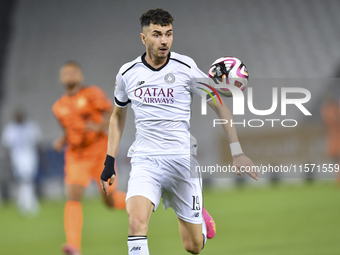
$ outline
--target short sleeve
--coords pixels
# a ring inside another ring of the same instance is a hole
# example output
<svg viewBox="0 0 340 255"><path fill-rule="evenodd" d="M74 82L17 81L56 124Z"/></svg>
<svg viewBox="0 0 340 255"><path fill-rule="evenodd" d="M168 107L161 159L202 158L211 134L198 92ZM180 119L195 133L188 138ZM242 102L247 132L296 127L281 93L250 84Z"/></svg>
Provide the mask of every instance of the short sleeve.
<svg viewBox="0 0 340 255"><path fill-rule="evenodd" d="M60 100L59 98L59 100L55 102L52 108L52 112L57 120L60 121L61 121L60 108L61 108L60 103L61 105Z"/></svg>
<svg viewBox="0 0 340 255"><path fill-rule="evenodd" d="M91 88L89 92L89 100L92 106L97 110L103 112L107 112L111 111L113 107L112 102L107 96L105 92L100 88L96 86L92 86L89 88Z"/></svg>
<svg viewBox="0 0 340 255"><path fill-rule="evenodd" d="M207 91L213 96L215 96L215 93L211 91L209 80L209 78L204 72L199 69L194 61L193 62L191 69L191 73L190 90L195 94L201 97L206 97L208 102L209 101L213 99L212 98L207 92Z"/></svg>
<svg viewBox="0 0 340 255"><path fill-rule="evenodd" d="M58 118L57 113L57 102L55 102L52 107L52 112L55 117Z"/></svg>
<svg viewBox="0 0 340 255"><path fill-rule="evenodd" d="M62 102L61 104L60 98L59 100L55 102L52 108L52 112L55 118L60 125L64 128L65 128L64 122L63 122L64 120L62 116L64 116L59 112L63 111Z"/></svg>
<svg viewBox="0 0 340 255"><path fill-rule="evenodd" d="M126 92L126 85L122 76L119 72L116 77L116 82L114 91L115 103L118 107L123 108L125 108L130 102L130 101Z"/></svg>

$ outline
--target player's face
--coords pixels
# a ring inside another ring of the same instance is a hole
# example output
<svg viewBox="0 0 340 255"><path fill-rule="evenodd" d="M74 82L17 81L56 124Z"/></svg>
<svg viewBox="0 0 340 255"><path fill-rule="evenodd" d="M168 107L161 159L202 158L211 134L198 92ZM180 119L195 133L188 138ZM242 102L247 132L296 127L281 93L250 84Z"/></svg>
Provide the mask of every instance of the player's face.
<svg viewBox="0 0 340 255"><path fill-rule="evenodd" d="M61 68L60 73L60 82L66 86L66 87L71 89L72 88L77 85L82 83L83 81L83 75L81 70L78 66L74 65L65 65Z"/></svg>
<svg viewBox="0 0 340 255"><path fill-rule="evenodd" d="M141 36L143 42L146 46L148 55L150 53L152 57L156 59L163 59L167 57L171 48L173 40L173 33L172 24L165 26L150 24L150 26L148 27L144 27Z"/></svg>
<svg viewBox="0 0 340 255"><path fill-rule="evenodd" d="M25 118L25 113L21 110L16 110L16 112L14 114L14 118L17 123L21 123L25 120L26 116Z"/></svg>

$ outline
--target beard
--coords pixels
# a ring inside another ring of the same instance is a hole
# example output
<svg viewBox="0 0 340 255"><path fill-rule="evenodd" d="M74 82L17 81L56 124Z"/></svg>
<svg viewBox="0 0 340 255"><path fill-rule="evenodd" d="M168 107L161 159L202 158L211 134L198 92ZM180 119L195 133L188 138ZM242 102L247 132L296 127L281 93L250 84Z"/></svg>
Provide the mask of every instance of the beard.
<svg viewBox="0 0 340 255"><path fill-rule="evenodd" d="M168 57L168 54L161 56L157 55L157 59L164 59Z"/></svg>
<svg viewBox="0 0 340 255"><path fill-rule="evenodd" d="M67 89L71 89L75 88L78 84L77 82L69 82L65 84L65 85Z"/></svg>
<svg viewBox="0 0 340 255"><path fill-rule="evenodd" d="M168 53L164 55L162 55L158 54L158 48L156 49L153 48L153 46L149 46L149 48L148 48L150 53L151 53L154 58L159 60L164 59L168 57Z"/></svg>

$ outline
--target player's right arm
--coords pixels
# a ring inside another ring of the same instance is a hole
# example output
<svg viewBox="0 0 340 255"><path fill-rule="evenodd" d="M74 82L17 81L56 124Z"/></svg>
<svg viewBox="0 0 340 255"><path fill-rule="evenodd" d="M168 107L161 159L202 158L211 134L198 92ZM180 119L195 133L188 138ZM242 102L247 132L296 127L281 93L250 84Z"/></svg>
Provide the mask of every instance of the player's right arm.
<svg viewBox="0 0 340 255"><path fill-rule="evenodd" d="M118 148L119 144L124 128L126 120L127 111L127 107L122 108L115 106L110 118L108 136L107 157L101 180L101 184L102 188L106 195L109 195L108 185L112 185L114 180L116 176L114 172L109 178L111 179L104 181L108 175L103 179L103 175L105 171L111 171L114 167L114 158L117 153ZM113 172L108 172L109 175ZM112 169L107 169L108 167Z"/></svg>
<svg viewBox="0 0 340 255"><path fill-rule="evenodd" d="M57 152L61 152L66 144L67 143L66 136L64 133L62 136L54 140L52 144L53 149L57 151Z"/></svg>
<svg viewBox="0 0 340 255"><path fill-rule="evenodd" d="M111 115L109 124L108 143L107 154L113 157L117 154L118 147L124 128L126 119L127 111L127 107L123 108L118 107L116 106L113 111L112 115Z"/></svg>
<svg viewBox="0 0 340 255"><path fill-rule="evenodd" d="M117 79L115 89L115 106L111 115L109 125L108 138L107 155L104 169L102 173L100 182L103 190L106 195L109 195L108 185L112 185L114 180L116 176L114 166L115 160L115 156L117 152L119 144L124 128L126 120L127 110L127 106L130 101L125 91L125 84L122 76L120 73L117 75Z"/></svg>
<svg viewBox="0 0 340 255"><path fill-rule="evenodd" d="M67 143L67 139L65 129L62 123L62 118L61 118L59 113L60 111L60 105L59 100L53 105L52 110L52 111L57 121L61 127L63 131L63 135L60 137L55 139L52 144L52 148L58 152L62 152L63 148L65 147Z"/></svg>

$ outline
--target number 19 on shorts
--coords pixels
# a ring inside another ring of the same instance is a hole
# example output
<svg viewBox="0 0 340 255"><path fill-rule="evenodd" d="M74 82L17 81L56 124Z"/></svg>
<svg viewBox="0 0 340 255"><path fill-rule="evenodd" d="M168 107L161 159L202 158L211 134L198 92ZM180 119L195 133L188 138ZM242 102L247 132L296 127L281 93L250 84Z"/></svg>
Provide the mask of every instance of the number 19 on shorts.
<svg viewBox="0 0 340 255"><path fill-rule="evenodd" d="M192 210L200 210L200 205L199 196L192 196L193 201L192 203L193 207L192 205Z"/></svg>

